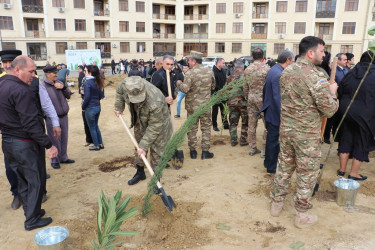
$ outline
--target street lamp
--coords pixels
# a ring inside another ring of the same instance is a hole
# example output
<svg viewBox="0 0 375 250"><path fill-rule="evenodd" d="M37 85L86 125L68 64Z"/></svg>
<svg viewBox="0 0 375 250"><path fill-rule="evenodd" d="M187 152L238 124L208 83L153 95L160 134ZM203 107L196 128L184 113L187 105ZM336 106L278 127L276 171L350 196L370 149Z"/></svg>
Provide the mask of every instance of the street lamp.
<svg viewBox="0 0 375 250"><path fill-rule="evenodd" d="M198 23L198 31L199 45L199 52L201 52L200 38L200 23Z"/></svg>

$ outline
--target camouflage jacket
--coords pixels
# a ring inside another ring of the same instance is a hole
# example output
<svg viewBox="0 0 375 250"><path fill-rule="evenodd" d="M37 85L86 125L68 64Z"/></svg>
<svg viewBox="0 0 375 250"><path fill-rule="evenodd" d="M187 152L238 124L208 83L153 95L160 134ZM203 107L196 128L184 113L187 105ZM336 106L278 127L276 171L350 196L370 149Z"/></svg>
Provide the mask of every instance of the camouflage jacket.
<svg viewBox="0 0 375 250"><path fill-rule="evenodd" d="M239 95L235 96L231 97L233 98L228 99L227 104L229 106L236 107L247 106L247 96L244 95L243 88L245 87L241 87L239 91L240 92ZM228 77L227 81L227 85L228 84L235 80L241 79L244 75L244 73L243 72L235 71Z"/></svg>
<svg viewBox="0 0 375 250"><path fill-rule="evenodd" d="M214 90L216 85L215 80L214 74L212 70L203 66L202 64L196 64L194 67L186 72L184 82L178 82L177 86L180 91L187 94L185 102L185 106L186 110L192 111L205 102L210 99L211 95L211 90Z"/></svg>
<svg viewBox="0 0 375 250"><path fill-rule="evenodd" d="M146 97L144 101L140 103L137 109L135 109L133 104L130 103L125 84L126 78L117 86L116 93L115 110L123 112L125 108L125 103L127 103L131 114L131 125L134 126L139 122L142 138L139 144L140 148L147 150L151 147L158 155L162 155L167 144L171 137L173 132L169 111L164 96L160 90L146 80L143 81L145 85Z"/></svg>
<svg viewBox="0 0 375 250"><path fill-rule="evenodd" d="M263 88L265 83L265 81L267 74L270 69L268 65L264 63L259 61L255 61L253 64L246 68L244 72L244 76L249 78L248 86L244 86L244 94L248 96L248 102L251 103L262 103Z"/></svg>
<svg viewBox="0 0 375 250"><path fill-rule="evenodd" d="M320 136L320 130L323 116L331 117L338 109L338 102L335 96L330 93L327 84L327 80L322 72L318 70L316 66L306 59L298 58L297 62L287 67L280 76L281 106L281 113L280 136L288 137L292 136L298 139L318 139Z"/></svg>

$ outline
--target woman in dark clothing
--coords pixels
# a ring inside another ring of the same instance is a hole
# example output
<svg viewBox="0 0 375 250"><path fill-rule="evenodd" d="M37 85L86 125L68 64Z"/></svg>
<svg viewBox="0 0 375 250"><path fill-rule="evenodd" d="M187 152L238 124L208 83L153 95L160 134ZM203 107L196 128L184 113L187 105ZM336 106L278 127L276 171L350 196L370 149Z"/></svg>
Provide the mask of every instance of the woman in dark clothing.
<svg viewBox="0 0 375 250"><path fill-rule="evenodd" d="M345 175L346 166L350 156L353 157L351 170L348 178L360 181L364 181L368 178L358 173L362 162L369 162L368 153L375 148L375 64L371 64L371 68L360 89L340 128L337 140L339 143L340 168L338 172L339 177ZM364 76L374 55L371 51L367 51L362 54L360 62L350 71L346 74L341 83L338 92L340 103L338 112L340 120L347 108L360 82Z"/></svg>
<svg viewBox="0 0 375 250"><path fill-rule="evenodd" d="M89 150L93 150L97 151L104 148L103 144L100 130L98 126L98 121L101 110L100 101L104 96L104 92L103 91L104 87L104 83L100 76L100 72L98 66L89 65L84 69L86 80L84 87L84 100L82 104L82 109L85 113L85 117L89 127L91 136L94 144L93 146L89 147Z"/></svg>

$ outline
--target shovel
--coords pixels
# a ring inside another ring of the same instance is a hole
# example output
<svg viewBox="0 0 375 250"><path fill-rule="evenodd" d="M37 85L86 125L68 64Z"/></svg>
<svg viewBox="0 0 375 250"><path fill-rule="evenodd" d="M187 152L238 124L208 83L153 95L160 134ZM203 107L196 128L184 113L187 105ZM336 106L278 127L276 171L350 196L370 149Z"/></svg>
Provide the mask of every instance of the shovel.
<svg viewBox="0 0 375 250"><path fill-rule="evenodd" d="M171 163L173 167L177 170L181 168L183 164L184 158L184 154L182 150L177 150L176 148L176 150L173 156L172 155ZM170 72L168 69L166 72L168 88L168 94L171 99L172 97L171 87L170 78ZM170 108L171 114L170 112L171 121L173 132L174 134L175 130L174 128L172 108Z"/></svg>
<svg viewBox="0 0 375 250"><path fill-rule="evenodd" d="M173 207L176 208L176 205L171 196L167 196L160 182L158 181L156 182L157 186L161 192L162 195L160 196L164 204L170 212L172 211ZM119 116L121 121L123 124L125 128L133 143L137 150L139 150L139 146L137 142L126 124L122 116ZM154 177L154 172L150 164L144 155L141 155L141 157L148 170L152 177L153 175Z"/></svg>

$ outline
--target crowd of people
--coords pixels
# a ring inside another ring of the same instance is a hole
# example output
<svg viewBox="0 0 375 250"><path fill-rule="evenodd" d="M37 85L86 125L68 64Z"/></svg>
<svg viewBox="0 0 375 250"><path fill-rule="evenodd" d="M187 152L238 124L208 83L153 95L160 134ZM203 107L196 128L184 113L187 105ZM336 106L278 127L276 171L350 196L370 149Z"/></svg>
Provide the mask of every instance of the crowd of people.
<svg viewBox="0 0 375 250"><path fill-rule="evenodd" d="M114 108L115 116L121 116L127 104L131 115L131 124L139 148L136 152L136 173L127 183L132 186L146 178L141 155L150 154L151 166L155 169L173 133L173 118L181 120L181 102L184 98L187 117L191 117L201 104L206 103L212 96L231 83L239 83L241 79L246 79L246 84L239 86L237 94L213 106L211 111L200 116L188 135L188 146L191 160L197 159L199 152L202 160L214 158L211 148L211 130L220 131L217 117L220 109L222 128L229 129L231 146L248 146L251 158L258 154L263 157L266 172L274 176L270 195L271 199L270 214L280 217L293 173L297 175L297 188L295 198L296 217L294 223L297 228L309 227L318 221L317 216L307 212L313 207L310 199L320 170L321 150L321 129L323 117L329 117L323 141L330 144L331 132L336 135L340 165L336 175L344 177L348 161L352 157L352 168L347 178L358 181L366 181L367 177L358 173L362 162L369 162L368 152L375 149L375 133L374 86L375 68L372 64L373 53L369 51L364 52L359 63L354 64L354 55L339 53L335 80L329 83L331 70L331 54L324 49L325 42L317 37L309 36L302 39L299 45L299 55L295 56L289 49L279 52L277 60L266 60L263 50L258 48L252 51L252 60L234 60L226 66L224 58L218 59L213 69L202 66L202 53L194 51L179 61L167 54L152 61L120 60L117 70L115 60L111 62L112 74L128 74L117 87ZM11 207L16 210L22 204L26 216L25 229L30 230L48 225L53 221L50 217L43 218L45 213L40 204L46 200L46 174L45 149L48 154L53 168L58 169L61 164L71 164L75 162L67 154L69 99L72 93L66 85L67 70L61 73L56 66L47 64L44 68L45 79L41 80L35 74L35 63L16 49L0 52L5 71L0 77L0 125L6 172L14 197ZM98 125L101 109L100 101L104 98L104 70L94 65L79 65L78 92L82 99L82 116L85 134L85 144L91 152L104 149L103 139ZM340 128L337 124L343 116L370 64L370 70ZM256 128L261 119L264 125L262 144L259 148L256 139ZM202 131L201 151L198 150L198 125ZM171 118L171 105L177 101L177 114ZM240 137L236 131L241 118ZM48 133L44 129L44 119Z"/></svg>

